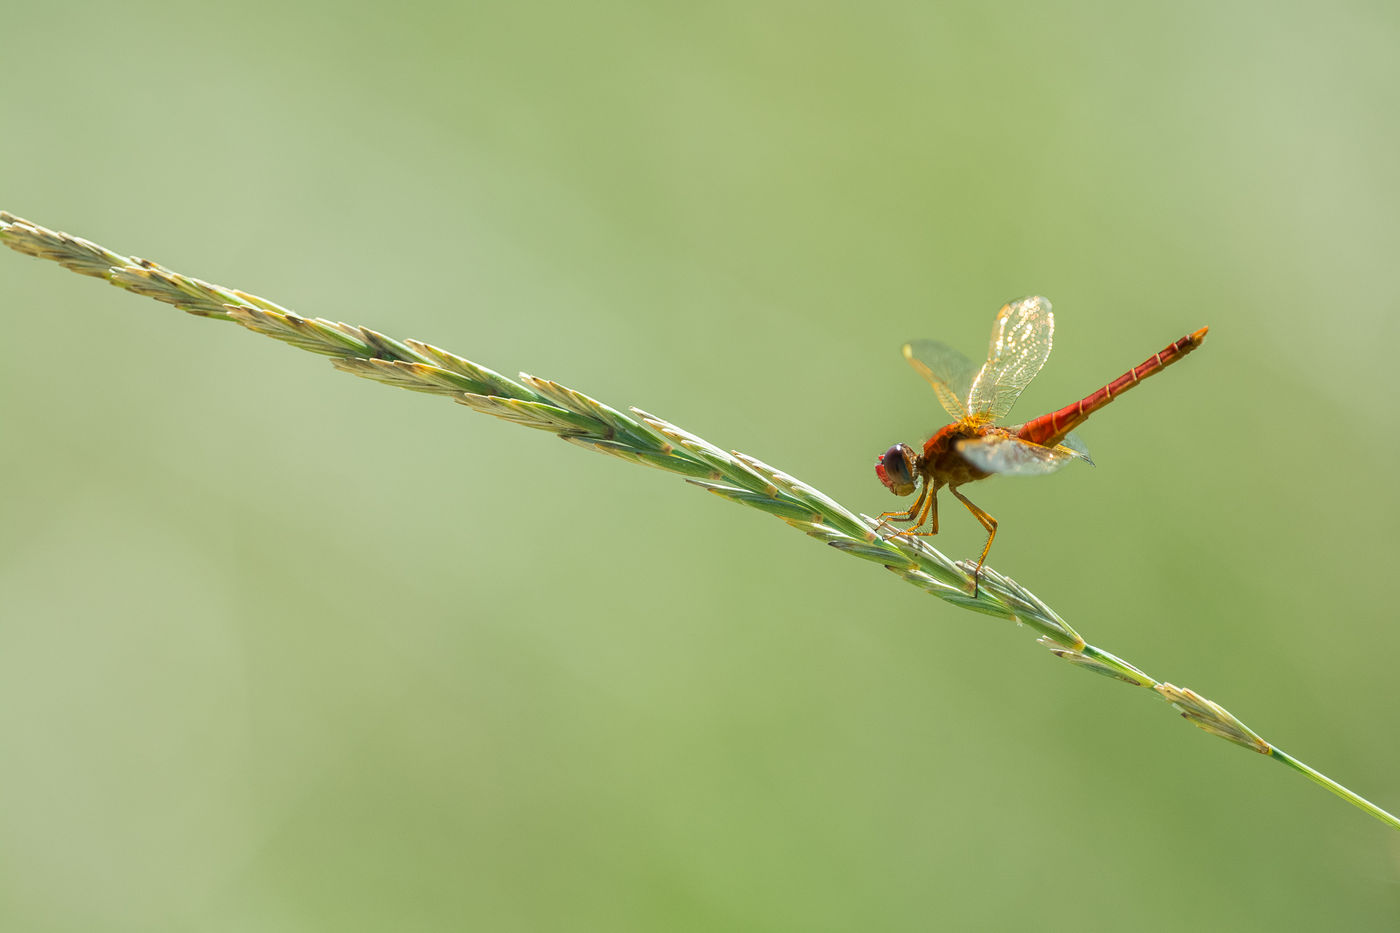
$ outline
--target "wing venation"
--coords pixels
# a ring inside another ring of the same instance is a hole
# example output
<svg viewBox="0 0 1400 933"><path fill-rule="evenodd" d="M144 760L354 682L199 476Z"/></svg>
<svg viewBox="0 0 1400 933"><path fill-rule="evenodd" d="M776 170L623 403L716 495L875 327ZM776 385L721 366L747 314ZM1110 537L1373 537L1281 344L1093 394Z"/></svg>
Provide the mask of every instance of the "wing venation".
<svg viewBox="0 0 1400 933"><path fill-rule="evenodd" d="M972 417L982 421L998 422L1011 410L1020 394L1041 369L1048 358L1052 347L1054 322L1051 303L1043 297L1032 296L1005 305L998 314L991 338L987 360L972 381L967 397L966 407Z"/></svg>
<svg viewBox="0 0 1400 933"><path fill-rule="evenodd" d="M1078 452L1064 447L1051 448L1024 441L1010 434L995 433L972 439L965 439L957 443L957 450L963 457L979 469L991 474L1018 475L1042 475L1057 471L1070 462L1083 456Z"/></svg>
<svg viewBox="0 0 1400 933"><path fill-rule="evenodd" d="M931 340L916 340L904 345L903 352L904 357L933 387L943 408L956 420L961 420L967 416L966 401L971 383L977 370L976 365L958 350L939 341Z"/></svg>

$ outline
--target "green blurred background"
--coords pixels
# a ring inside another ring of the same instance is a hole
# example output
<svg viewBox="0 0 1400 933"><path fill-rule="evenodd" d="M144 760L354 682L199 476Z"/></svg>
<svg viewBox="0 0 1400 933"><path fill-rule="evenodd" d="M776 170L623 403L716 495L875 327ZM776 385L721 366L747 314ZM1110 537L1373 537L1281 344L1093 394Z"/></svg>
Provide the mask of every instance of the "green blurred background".
<svg viewBox="0 0 1400 933"><path fill-rule="evenodd" d="M876 453L938 426L936 399L897 355L904 339L933 336L979 354L1002 301L1037 292L1056 302L1059 346L1016 413L1028 417L1081 396L1190 330L1210 324L1207 348L1086 426L1098 468L981 484L973 498L1003 522L991 563L1040 594L1095 643L1224 704L1270 739L1392 810L1400 806L1395 606L1397 257L1400 10L1392 3L554 4L25 4L5 2L0 208L300 311L427 340L497 369L552 377L618 406L637 405L794 473L867 513L895 505L871 473ZM1228 929L1394 930L1400 921L1400 836L1281 767L1197 732L1149 695L1062 665L1014 626L962 611L659 472L631 468L437 400L344 377L316 358L7 252L0 256L5 331L0 516L0 929L25 931ZM958 558L976 554L981 529L950 500L938 545Z"/></svg>

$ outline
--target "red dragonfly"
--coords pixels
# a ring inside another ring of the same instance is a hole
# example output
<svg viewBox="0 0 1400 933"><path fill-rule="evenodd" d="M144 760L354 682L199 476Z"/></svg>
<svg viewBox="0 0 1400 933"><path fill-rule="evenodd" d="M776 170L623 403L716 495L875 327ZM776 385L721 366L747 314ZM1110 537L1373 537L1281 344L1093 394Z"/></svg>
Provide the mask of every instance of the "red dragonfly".
<svg viewBox="0 0 1400 933"><path fill-rule="evenodd" d="M1077 458L1093 464L1083 443L1071 432L1093 413L1130 388L1178 360L1202 344L1209 328L1204 327L1173 343L1097 391L1061 409L1009 428L997 423L1008 414L1023 390L1040 371L1051 352L1054 324L1050 301L1035 295L1007 304L1000 310L993 328L987 360L979 369L960 352L938 341L913 341L903 348L904 357L931 383L943 407L955 420L930 436L917 456L908 444L895 444L876 460L876 475L897 497L912 494L923 480L920 494L908 512L884 512L879 519L914 524L897 534L927 536L938 534L937 491L945 486L989 532L974 573L973 595L977 593L980 572L998 528L996 520L961 494L959 486L997 474L1034 475L1054 472ZM930 531L918 531L928 520Z"/></svg>

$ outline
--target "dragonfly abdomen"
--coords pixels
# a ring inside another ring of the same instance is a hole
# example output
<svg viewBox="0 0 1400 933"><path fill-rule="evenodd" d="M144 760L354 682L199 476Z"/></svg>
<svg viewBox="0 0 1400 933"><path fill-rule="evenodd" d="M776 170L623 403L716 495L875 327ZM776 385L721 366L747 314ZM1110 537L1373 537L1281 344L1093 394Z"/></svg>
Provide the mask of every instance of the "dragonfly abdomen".
<svg viewBox="0 0 1400 933"><path fill-rule="evenodd" d="M1016 433L1022 439L1046 446L1059 445L1068 433L1080 425L1095 411L1105 406L1119 395L1180 359L1203 343L1208 328L1203 328L1171 344L1150 358L1084 398L1059 410L1026 422Z"/></svg>

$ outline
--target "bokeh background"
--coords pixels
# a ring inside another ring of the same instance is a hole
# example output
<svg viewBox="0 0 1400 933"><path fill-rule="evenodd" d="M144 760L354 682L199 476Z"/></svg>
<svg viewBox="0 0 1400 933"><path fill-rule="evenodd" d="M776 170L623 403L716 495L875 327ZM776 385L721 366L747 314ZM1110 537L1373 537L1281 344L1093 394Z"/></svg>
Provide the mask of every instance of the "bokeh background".
<svg viewBox="0 0 1400 933"><path fill-rule="evenodd" d="M1083 431L1099 466L981 484L974 498L1003 522L990 563L1031 587L1096 644L1221 702L1277 744L1392 809L1400 806L1396 525L1400 13L1394 3L708 3L133 3L5 4L0 208L315 315L427 340L494 368L552 377L617 406L637 405L792 472L867 513L895 504L871 474L875 454L940 424L934 396L897 354L908 337L935 337L980 354L1000 303L1033 292L1058 309L1057 350L1016 413L1027 417L1077 398L1197 326L1212 326L1205 349L1095 418ZM1190 728L1151 696L1059 663L1014 626L963 611L660 472L632 468L438 400L347 378L319 359L7 252L0 256L5 349L0 371L0 928L25 931L1228 929L1394 930L1400 921L1400 836L1292 773ZM958 558L976 554L981 529L950 500L938 545Z"/></svg>

